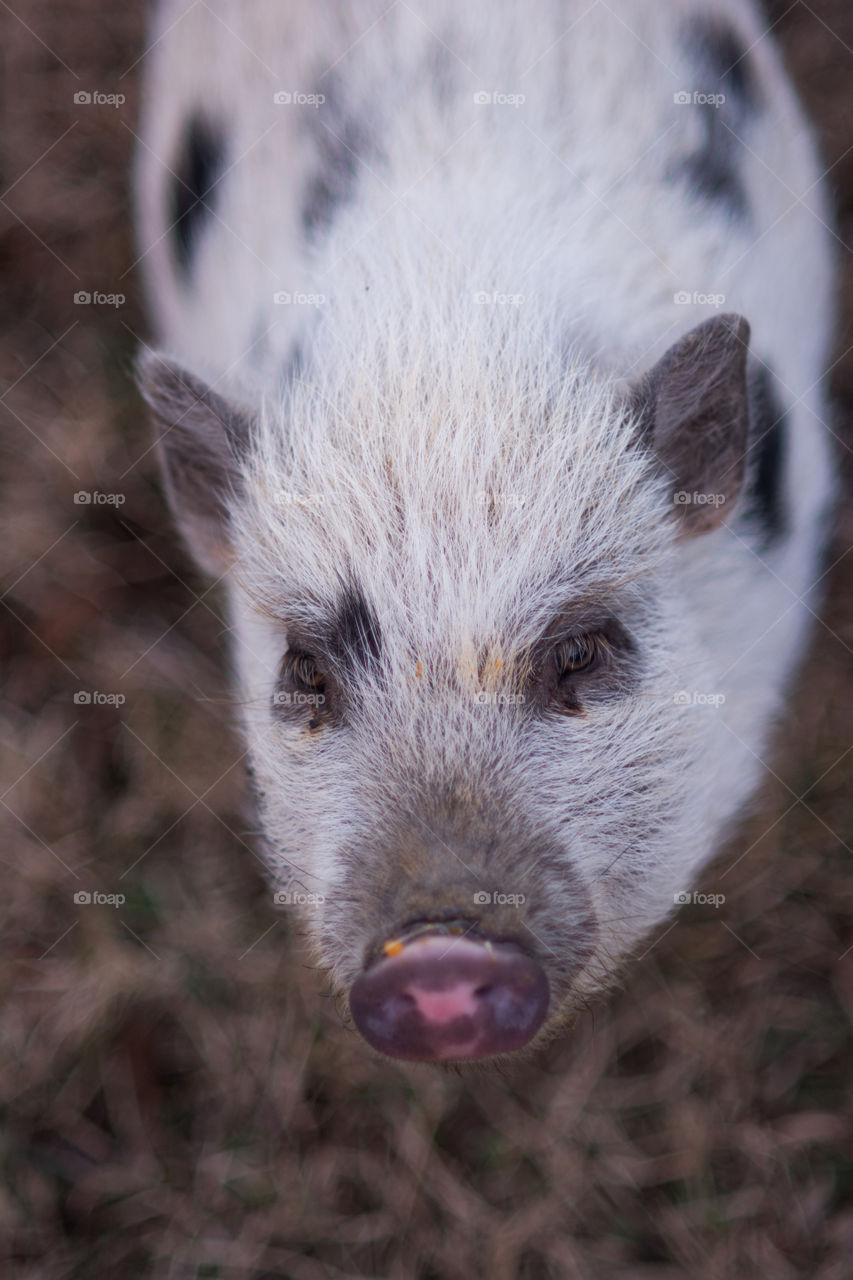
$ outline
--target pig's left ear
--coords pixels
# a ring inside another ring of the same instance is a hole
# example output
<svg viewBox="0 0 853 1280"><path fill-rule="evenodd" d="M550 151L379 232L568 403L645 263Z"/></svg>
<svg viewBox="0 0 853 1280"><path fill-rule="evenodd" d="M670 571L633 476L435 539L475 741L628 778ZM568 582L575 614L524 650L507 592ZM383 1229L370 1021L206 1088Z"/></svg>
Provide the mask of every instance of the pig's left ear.
<svg viewBox="0 0 853 1280"><path fill-rule="evenodd" d="M196 561L207 572L219 577L232 559L229 532L231 502L240 496L240 461L249 440L250 418L244 410L216 392L194 374L160 353L145 351L137 362L137 382L151 409L157 437L157 445L166 492L177 523Z"/></svg>
<svg viewBox="0 0 853 1280"><path fill-rule="evenodd" d="M640 418L643 439L654 452L671 485L673 505L685 535L710 531L723 521L740 492L744 480L749 424L747 358L750 329L746 319L735 314L724 314L701 323L676 342L632 390L632 407Z"/></svg>

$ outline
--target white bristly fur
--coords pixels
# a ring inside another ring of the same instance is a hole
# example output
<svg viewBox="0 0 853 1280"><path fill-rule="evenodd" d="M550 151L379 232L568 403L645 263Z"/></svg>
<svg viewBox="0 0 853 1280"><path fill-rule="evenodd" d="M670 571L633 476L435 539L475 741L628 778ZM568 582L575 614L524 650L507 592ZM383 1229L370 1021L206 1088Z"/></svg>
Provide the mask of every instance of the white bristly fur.
<svg viewBox="0 0 853 1280"><path fill-rule="evenodd" d="M256 411L256 434L233 513L233 562L226 574L238 684L266 833L265 853L276 888L301 888L326 900L304 913L317 953L344 992L388 920L370 919L350 875L349 849L374 846L387 862L399 813L428 812L451 780L558 849L597 919L596 944L554 1018L598 988L695 878L761 780L769 731L810 621L832 473L821 378L833 321L830 236L814 146L758 12L742 0L593 4L578 0L315 4L266 0L169 0L159 12L148 76L137 179L140 235L157 338L168 353ZM773 368L790 425L784 489L786 532L765 554L735 508L713 532L679 539L671 499L624 411L624 389L715 307L673 301L680 292L725 296L724 309L749 319L752 358ZM558 613L583 600L612 612L637 640L632 692L591 704L584 716L537 716L487 695L509 688L513 662ZM705 115L673 95L707 88L679 33L695 14L724 14L748 52L764 103L744 125L738 163L750 213L740 221L666 176L701 143ZM355 581L381 626L382 672L360 676L347 724L314 734L270 708L290 625L311 621ZM175 272L164 196L187 117L200 109L224 126L225 168L186 281ZM341 134L340 113L359 123L355 185L322 232L307 239L299 215L327 130ZM551 866L522 923L546 950L563 927L559 869ZM516 891L528 875L507 847L496 849L487 890ZM327 104L275 104L274 93L324 93ZM276 292L315 295L315 303L276 304ZM523 103L474 101L476 94L523 95ZM501 656L483 676L482 653Z"/></svg>

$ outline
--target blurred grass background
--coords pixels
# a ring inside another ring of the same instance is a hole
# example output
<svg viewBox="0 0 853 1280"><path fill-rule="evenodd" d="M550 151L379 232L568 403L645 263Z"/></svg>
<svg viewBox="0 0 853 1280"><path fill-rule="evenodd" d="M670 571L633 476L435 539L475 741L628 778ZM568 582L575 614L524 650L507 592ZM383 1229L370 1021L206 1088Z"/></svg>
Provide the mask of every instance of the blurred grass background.
<svg viewBox="0 0 853 1280"><path fill-rule="evenodd" d="M266 892L247 817L240 744L230 728L222 604L178 547L158 485L147 424L129 375L138 335L145 334L127 199L140 59L146 49L143 5L92 0L28 0L27 7L0 5L3 67L0 347L2 435L2 777L0 1247L2 1274L33 1280L220 1277L224 1280L516 1277L850 1280L853 1275L853 1165L850 1030L853 1007L851 601L853 520L846 506L829 560L829 596L756 812L706 875L707 890L727 894L724 909L689 907L659 931L619 992L534 1064L474 1079L377 1062L339 1021L322 979ZM778 36L821 135L845 246L853 223L853 9L843 0L771 5ZM841 469L850 481L853 395L852 253L839 243L844 309L833 379ZM75 91L126 94L121 107L73 105ZM77 290L125 294L119 307L74 304ZM76 904L77 891L125 894L122 907ZM79 490L122 494L122 505L74 503ZM122 694L125 704L74 702L78 691Z"/></svg>

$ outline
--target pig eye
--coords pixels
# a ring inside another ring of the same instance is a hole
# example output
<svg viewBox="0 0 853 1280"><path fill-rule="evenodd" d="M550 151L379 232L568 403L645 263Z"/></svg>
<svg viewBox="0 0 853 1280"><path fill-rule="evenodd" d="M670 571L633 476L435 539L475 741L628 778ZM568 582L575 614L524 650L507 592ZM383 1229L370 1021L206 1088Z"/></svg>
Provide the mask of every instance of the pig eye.
<svg viewBox="0 0 853 1280"><path fill-rule="evenodd" d="M567 638L558 645L554 652L554 657L559 679L589 670L598 664L601 651L601 645L598 636L586 634Z"/></svg>
<svg viewBox="0 0 853 1280"><path fill-rule="evenodd" d="M282 675L288 677L296 684L308 690L318 691L322 689L325 683L325 677L317 662L310 653L298 651L287 653L282 668Z"/></svg>

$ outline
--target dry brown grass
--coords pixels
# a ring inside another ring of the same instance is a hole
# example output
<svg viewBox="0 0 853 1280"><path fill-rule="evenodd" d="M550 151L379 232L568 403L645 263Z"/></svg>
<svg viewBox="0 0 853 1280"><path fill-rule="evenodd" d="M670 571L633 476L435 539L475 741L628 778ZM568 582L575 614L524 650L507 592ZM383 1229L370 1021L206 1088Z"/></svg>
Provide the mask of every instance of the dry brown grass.
<svg viewBox="0 0 853 1280"><path fill-rule="evenodd" d="M473 1080L375 1062L338 1020L321 980L269 902L244 816L241 748L228 726L224 628L216 604L176 544L157 484L146 424L127 375L142 320L128 226L127 169L133 141L135 74L118 79L144 49L140 6L95 0L28 0L23 23L2 6L5 83L2 342L5 533L0 542L3 587L3 869L0 1245L6 1273L30 1280L220 1277L224 1280L527 1277L849 1280L853 1272L850 1022L853 1015L851 627L851 555L832 569L830 597L758 811L707 875L707 886L728 896L723 910L687 908L632 971L624 989L533 1066ZM847 239L853 222L853 14L843 0L775 6L781 37L822 132ZM843 251L846 311L834 375L843 468L849 477L853 391L851 253ZM74 306L75 289L123 290L128 303L117 311ZM128 93L123 109L72 107L76 88ZM126 893L124 908L74 905L79 888ZM124 707L74 705L78 688L124 693ZM124 493L122 508L73 504L78 489ZM850 509L842 513L833 561L852 545Z"/></svg>

